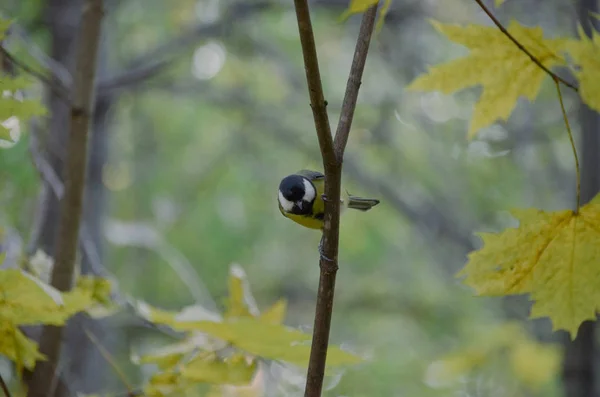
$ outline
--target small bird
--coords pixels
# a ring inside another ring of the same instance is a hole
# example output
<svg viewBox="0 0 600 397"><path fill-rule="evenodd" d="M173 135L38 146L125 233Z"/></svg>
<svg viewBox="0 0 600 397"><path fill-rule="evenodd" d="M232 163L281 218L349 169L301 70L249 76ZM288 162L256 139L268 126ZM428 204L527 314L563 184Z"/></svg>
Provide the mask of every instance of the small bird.
<svg viewBox="0 0 600 397"><path fill-rule="evenodd" d="M325 176L321 173L317 171L307 170L301 170L282 179L279 186L278 199L280 212L286 217L303 226L313 229L322 229L324 222L324 199L323 201ZM379 203L378 199L370 199L353 196L347 193L345 197L341 200L342 204L342 209L346 208L356 209L362 211L367 211Z"/></svg>

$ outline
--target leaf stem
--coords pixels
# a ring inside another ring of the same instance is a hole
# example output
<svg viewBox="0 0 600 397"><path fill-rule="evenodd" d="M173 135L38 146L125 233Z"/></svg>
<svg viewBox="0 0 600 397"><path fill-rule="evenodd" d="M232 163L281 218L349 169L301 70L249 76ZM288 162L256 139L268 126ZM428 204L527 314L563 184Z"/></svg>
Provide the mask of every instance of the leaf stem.
<svg viewBox="0 0 600 397"><path fill-rule="evenodd" d="M556 87L559 100L563 117L574 156L576 172L576 208L575 213L578 213L580 209L581 195L581 182L580 167L579 160L576 147L564 104L562 94L560 88L560 81L554 77L553 79Z"/></svg>
<svg viewBox="0 0 600 397"><path fill-rule="evenodd" d="M546 73L551 76L554 81L559 82L572 89L578 93L578 89L576 86L560 77L549 69L527 49L509 32L493 14L489 9L483 2L482 0L475 0L475 1L501 31L505 35L524 53L539 67Z"/></svg>

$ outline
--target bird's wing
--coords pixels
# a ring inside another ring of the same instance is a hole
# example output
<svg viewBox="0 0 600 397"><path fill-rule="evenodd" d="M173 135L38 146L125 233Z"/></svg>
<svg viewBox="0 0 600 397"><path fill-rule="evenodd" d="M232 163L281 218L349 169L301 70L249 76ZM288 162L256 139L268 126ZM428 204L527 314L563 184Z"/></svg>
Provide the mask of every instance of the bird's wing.
<svg viewBox="0 0 600 397"><path fill-rule="evenodd" d="M312 181L320 180L325 178L324 174L320 172L316 171L303 169L299 171L295 174L301 175L307 178Z"/></svg>

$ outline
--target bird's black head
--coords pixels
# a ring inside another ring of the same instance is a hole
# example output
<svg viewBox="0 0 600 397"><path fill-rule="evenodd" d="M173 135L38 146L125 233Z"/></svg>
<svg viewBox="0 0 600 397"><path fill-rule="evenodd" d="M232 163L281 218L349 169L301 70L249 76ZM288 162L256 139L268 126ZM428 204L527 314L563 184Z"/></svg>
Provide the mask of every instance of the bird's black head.
<svg viewBox="0 0 600 397"><path fill-rule="evenodd" d="M279 190L285 199L293 203L302 200L305 194L305 189L304 178L299 175L291 175L284 178L281 182L279 186Z"/></svg>
<svg viewBox="0 0 600 397"><path fill-rule="evenodd" d="M316 191L314 186L311 181L300 175L294 174L286 177L280 182L278 198L280 206L287 212L295 214L309 214L312 208L313 203L316 197Z"/></svg>

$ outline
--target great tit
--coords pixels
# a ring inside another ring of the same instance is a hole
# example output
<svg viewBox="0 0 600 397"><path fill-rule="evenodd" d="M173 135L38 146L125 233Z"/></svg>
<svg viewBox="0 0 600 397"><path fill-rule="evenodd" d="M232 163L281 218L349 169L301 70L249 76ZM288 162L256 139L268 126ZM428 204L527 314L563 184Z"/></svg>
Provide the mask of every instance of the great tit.
<svg viewBox="0 0 600 397"><path fill-rule="evenodd" d="M279 208L282 215L305 227L313 229L322 229L324 222L324 203L323 199L325 175L317 171L307 170L301 170L282 179L279 186L278 197ZM367 211L379 203L378 199L370 199L358 197L347 194L342 199L342 209L346 208L356 209L362 211Z"/></svg>

